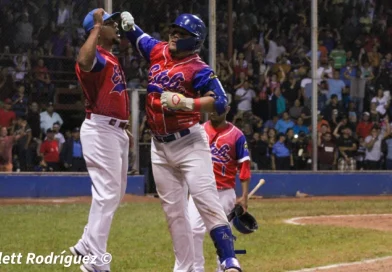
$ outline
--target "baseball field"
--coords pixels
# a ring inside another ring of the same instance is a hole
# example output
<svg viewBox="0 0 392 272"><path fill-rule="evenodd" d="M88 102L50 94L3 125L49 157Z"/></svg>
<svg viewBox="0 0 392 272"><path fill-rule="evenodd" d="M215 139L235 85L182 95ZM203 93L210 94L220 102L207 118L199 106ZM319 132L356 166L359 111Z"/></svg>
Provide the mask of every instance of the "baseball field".
<svg viewBox="0 0 392 272"><path fill-rule="evenodd" d="M236 249L246 249L248 254L238 255L245 272L294 271L392 271L392 259L387 257L392 255L392 197L386 197L316 198L271 199L251 199L249 210L258 219L259 231L249 235L241 235L237 233ZM67 198L69 199L11 200L0 200L0 243L1 247L0 272L29 271L79 271L77 263L69 265L59 259L54 265L49 254L65 256L69 255L68 248L78 240L86 222L89 209L89 198ZM158 199L127 195L115 216L107 249L112 255L112 272L171 272L174 259L168 230ZM205 248L206 262L206 272L215 271L215 258L213 244L206 238ZM20 255L19 262L15 257L12 264L12 253ZM42 264L26 264L29 256L29 262L37 261ZM48 262L53 264L45 264L45 257Z"/></svg>

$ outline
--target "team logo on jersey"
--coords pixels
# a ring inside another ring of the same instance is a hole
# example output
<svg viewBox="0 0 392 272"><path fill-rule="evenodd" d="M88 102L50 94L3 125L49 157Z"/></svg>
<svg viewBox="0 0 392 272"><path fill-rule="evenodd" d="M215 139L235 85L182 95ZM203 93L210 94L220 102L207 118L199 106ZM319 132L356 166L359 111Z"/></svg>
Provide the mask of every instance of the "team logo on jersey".
<svg viewBox="0 0 392 272"><path fill-rule="evenodd" d="M175 90L180 93L185 92L185 88L180 84L185 80L184 74L181 72L175 73L174 75L170 76L169 74L169 70L167 70L161 71L161 68L159 64L158 64L151 66L148 77L148 81L149 85L155 86L155 89L154 87L148 88L148 91L151 92L155 91L160 90L160 92L163 92L163 90Z"/></svg>
<svg viewBox="0 0 392 272"><path fill-rule="evenodd" d="M116 92L120 94L124 91L126 90L125 80L125 77L123 73L118 65L114 65L113 70L113 76L112 74L111 80L114 85L114 86L111 92Z"/></svg>
<svg viewBox="0 0 392 272"><path fill-rule="evenodd" d="M244 149L247 150L248 150L248 145L246 141L244 144Z"/></svg>
<svg viewBox="0 0 392 272"><path fill-rule="evenodd" d="M229 157L230 146L227 144L222 145L220 148L216 147L215 143L212 143L210 146L212 157L213 162L226 163L230 161L230 155Z"/></svg>

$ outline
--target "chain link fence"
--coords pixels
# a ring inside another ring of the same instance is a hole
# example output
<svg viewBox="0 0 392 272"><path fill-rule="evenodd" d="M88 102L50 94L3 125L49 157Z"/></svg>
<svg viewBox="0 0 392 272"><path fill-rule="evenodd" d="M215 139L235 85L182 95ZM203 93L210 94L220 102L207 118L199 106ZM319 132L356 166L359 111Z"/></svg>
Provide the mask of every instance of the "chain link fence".
<svg viewBox="0 0 392 272"><path fill-rule="evenodd" d="M0 169L0 171L85 171L85 169L70 169L62 155L65 151L67 140L71 139L84 120L84 98L74 71L76 57L85 39L85 33L81 25L85 16L93 8L105 8L103 0L63 0L59 1L35 0L0 1L0 69L0 122L5 134L14 137L15 141L6 145L0 155L0 165L10 160L8 154L12 154L11 164L7 164L7 169ZM207 23L206 13L206 1L173 1L141 0L129 1L113 0L112 11L129 11L134 15L136 22L144 31L161 40L167 39L169 25L180 13L189 12L198 13ZM114 54L119 58L125 72L129 93L136 88L146 88L147 84L148 65L132 47L126 38L122 37L120 44L114 48ZM49 166L45 164L40 156L40 147L45 139L48 127L56 130L56 138L59 143L59 160L55 165ZM140 111L140 119L138 123L141 128L141 148L143 156L139 169L134 169L135 155L133 151L130 155L130 173L143 173L148 166L144 165L149 148L146 137L148 130L144 125L144 112L143 95L141 95L139 107ZM51 119L43 125L42 113L54 112ZM28 131L27 136L19 136L22 130ZM203 56L208 51L204 49Z"/></svg>
<svg viewBox="0 0 392 272"><path fill-rule="evenodd" d="M386 132L388 119L392 112L389 93L392 80L392 20L391 1L373 0L319 0L319 67L318 90L312 90L308 73L310 69L310 23L311 13L309 0L295 1L217 0L217 66L216 71L227 93L231 107L228 119L242 129L248 141L253 161L253 170L310 170L311 152L309 143L319 140L310 138L310 104L312 93L319 92L320 140L324 142L326 131L332 135L336 159L325 154L327 168L344 170L377 169L388 169L387 162L392 160L392 143L387 136L376 157L370 157L364 143L371 132L371 128L365 116L369 115L372 124L376 124L378 137ZM6 129L9 135L16 135L22 128L31 131L31 137L23 137L14 142L12 149L12 171L48 171L40 164L38 147L44 139L45 129L52 127L54 122L41 128L40 113L52 108L59 116L58 121L60 146L72 137L72 131L84 121L84 99L74 72L75 59L85 38L82 22L88 11L98 7L104 8L104 0L11 0L0 1L0 108L0 126ZM159 40L167 40L170 23L182 12L197 14L208 25L208 0L139 0L129 1L113 0L113 11L130 11L134 16L137 24L146 32ZM124 68L130 93L135 89L145 89L147 84L148 65L130 45L124 37L114 51ZM139 97L139 116L137 122L133 122L139 129L140 148L138 169L134 169L135 153L131 153L130 171L144 173L148 167L142 163L148 162L148 129L144 124L144 94ZM286 135L285 142L295 162L278 169L272 162L273 149L279 133ZM347 160L339 150L338 139L347 128L357 148L350 154L353 160ZM286 111L292 123L288 130L276 125L281 118ZM246 89L251 95L246 107L238 97ZM200 55L208 64L208 36ZM59 156L58 171L69 171ZM14 122L10 121L10 113L4 108L10 108L18 119ZM331 94L337 94L337 104L331 100ZM376 164L365 164L370 160L378 159ZM343 88L336 88L337 81Z"/></svg>

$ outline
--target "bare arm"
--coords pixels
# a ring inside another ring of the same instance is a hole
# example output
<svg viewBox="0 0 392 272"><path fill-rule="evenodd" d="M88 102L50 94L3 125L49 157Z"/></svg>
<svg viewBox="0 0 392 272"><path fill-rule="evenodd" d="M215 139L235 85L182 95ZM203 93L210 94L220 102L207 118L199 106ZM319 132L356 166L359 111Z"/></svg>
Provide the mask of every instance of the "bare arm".
<svg viewBox="0 0 392 272"><path fill-rule="evenodd" d="M94 22L95 24L93 29L91 30L88 38L81 48L79 54L77 58L77 62L82 70L86 71L90 71L92 69L94 60L96 55L96 48L100 31L102 27L103 23L103 18L104 10L102 9L98 9L98 10L94 12Z"/></svg>
<svg viewBox="0 0 392 272"><path fill-rule="evenodd" d="M265 41L269 43L270 39L269 40L269 36L272 31L272 29L269 29L269 30L265 36L265 38L264 36Z"/></svg>
<svg viewBox="0 0 392 272"><path fill-rule="evenodd" d="M339 123L336 127L333 133L333 135L337 138L341 137L340 136L338 132L341 125L341 123Z"/></svg>
<svg viewBox="0 0 392 272"><path fill-rule="evenodd" d="M390 127L388 115L386 115L386 129L383 136L383 139L387 138L391 133L391 129Z"/></svg>
<svg viewBox="0 0 392 272"><path fill-rule="evenodd" d="M322 143L321 136L321 131L320 133L319 131L318 136L317 142L319 147L321 147Z"/></svg>
<svg viewBox="0 0 392 272"><path fill-rule="evenodd" d="M243 180L241 180L242 194L242 198L246 199L248 198L249 188L250 178Z"/></svg>
<svg viewBox="0 0 392 272"><path fill-rule="evenodd" d="M281 78L280 83L283 83L285 81L286 77L286 75L283 68L281 67L283 66L279 66L279 69L281 72L282 77Z"/></svg>
<svg viewBox="0 0 392 272"><path fill-rule="evenodd" d="M200 98L201 110L199 111L204 112L214 112L215 110L215 99L213 97L209 96L205 97L202 97Z"/></svg>

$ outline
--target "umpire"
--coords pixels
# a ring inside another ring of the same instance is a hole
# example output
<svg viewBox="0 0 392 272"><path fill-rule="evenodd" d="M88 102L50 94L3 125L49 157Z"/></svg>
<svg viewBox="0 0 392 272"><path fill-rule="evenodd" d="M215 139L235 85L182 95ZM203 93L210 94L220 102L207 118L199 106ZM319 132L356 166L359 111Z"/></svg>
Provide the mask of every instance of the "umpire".
<svg viewBox="0 0 392 272"><path fill-rule="evenodd" d="M61 158L64 164L64 166L68 171L75 172L86 172L87 170L85 160L84 161L80 137L80 131L79 127L77 127L73 129L72 133L72 137L67 140L64 145L61 154Z"/></svg>

